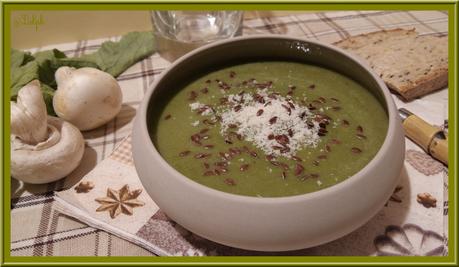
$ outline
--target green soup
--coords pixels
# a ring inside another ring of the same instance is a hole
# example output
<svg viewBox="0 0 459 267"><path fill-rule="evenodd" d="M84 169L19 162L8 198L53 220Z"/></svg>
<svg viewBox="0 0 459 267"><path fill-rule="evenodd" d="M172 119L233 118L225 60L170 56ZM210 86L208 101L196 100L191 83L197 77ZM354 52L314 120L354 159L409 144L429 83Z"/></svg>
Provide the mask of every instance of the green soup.
<svg viewBox="0 0 459 267"><path fill-rule="evenodd" d="M387 131L388 119L385 110L370 92L349 78L324 68L295 62L267 61L235 65L208 73L189 83L167 100L153 124L151 136L159 152L168 163L184 175L199 183L218 190L236 194L261 197L276 197L296 195L312 192L337 184L359 171L374 157L382 144Z"/></svg>

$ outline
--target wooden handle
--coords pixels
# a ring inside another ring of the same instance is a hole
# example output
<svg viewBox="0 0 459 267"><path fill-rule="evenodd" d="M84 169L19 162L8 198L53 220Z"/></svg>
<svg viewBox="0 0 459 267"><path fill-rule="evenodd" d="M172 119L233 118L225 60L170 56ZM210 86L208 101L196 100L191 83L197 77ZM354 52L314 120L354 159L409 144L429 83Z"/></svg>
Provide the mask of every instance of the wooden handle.
<svg viewBox="0 0 459 267"><path fill-rule="evenodd" d="M411 139L417 144L421 146L429 154L429 147L432 141L435 136L441 129L437 127L431 125L415 115L410 115L403 121L403 125L405 130L406 135Z"/></svg>
<svg viewBox="0 0 459 267"><path fill-rule="evenodd" d="M442 162L446 165L448 166L448 139L434 138L431 144L429 149L431 155Z"/></svg>
<svg viewBox="0 0 459 267"><path fill-rule="evenodd" d="M423 120L415 115L410 115L404 119L403 124L405 131L406 136L408 137L421 147L428 153L438 160L442 162L446 165L448 165L448 141L446 137L446 139L440 138L437 134L443 131L439 127L433 126Z"/></svg>

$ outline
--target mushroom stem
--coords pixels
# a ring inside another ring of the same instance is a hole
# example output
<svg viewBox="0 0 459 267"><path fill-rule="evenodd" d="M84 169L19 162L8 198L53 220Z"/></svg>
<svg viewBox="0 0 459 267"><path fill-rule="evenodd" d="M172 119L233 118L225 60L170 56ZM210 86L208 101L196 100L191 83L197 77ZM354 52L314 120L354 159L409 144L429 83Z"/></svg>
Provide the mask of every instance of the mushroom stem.
<svg viewBox="0 0 459 267"><path fill-rule="evenodd" d="M38 81L33 81L22 88L18 94L18 103L11 102L11 175L15 178L24 182L37 184L51 182L64 177L71 173L79 164L82 158L84 151L84 140L80 131L73 125L59 118L47 116L46 111L46 107L40 89L40 85Z"/></svg>
<svg viewBox="0 0 459 267"><path fill-rule="evenodd" d="M46 104L44 103L40 87L40 84L38 80L34 80L23 87L18 93L17 102L11 102L11 134L17 137L27 144L33 145L43 141L48 137L47 116Z"/></svg>

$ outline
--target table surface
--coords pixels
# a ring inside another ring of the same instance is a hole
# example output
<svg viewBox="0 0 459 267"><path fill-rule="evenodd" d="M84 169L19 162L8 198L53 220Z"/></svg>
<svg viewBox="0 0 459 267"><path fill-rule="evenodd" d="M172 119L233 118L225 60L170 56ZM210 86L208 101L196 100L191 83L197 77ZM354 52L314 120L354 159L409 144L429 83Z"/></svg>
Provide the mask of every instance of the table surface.
<svg viewBox="0 0 459 267"><path fill-rule="evenodd" d="M66 179L43 185L27 185L12 179L11 224L11 256L66 256L70 255L91 256L139 255L147 256L155 254L108 233L91 227L59 213L53 208L55 191L62 190L72 184ZM329 12L294 14L283 16L258 18L250 17L244 20L243 35L258 34L284 34L297 37L309 38L331 43L350 36L383 29L400 28L415 28L420 34L447 34L448 24L447 13L442 11L335 11ZM82 165L71 175L78 177L82 177L104 158L130 133L132 120L147 88L170 63L156 53L134 65L117 78L123 91L123 106L119 115L112 121L103 127L84 133L86 148ZM68 56L78 56L95 51L105 39L81 41L31 49L32 52L54 48L62 49ZM447 97L440 97L439 104L446 108ZM448 119L445 111L437 116L437 120ZM119 37L114 37L109 40L118 40Z"/></svg>

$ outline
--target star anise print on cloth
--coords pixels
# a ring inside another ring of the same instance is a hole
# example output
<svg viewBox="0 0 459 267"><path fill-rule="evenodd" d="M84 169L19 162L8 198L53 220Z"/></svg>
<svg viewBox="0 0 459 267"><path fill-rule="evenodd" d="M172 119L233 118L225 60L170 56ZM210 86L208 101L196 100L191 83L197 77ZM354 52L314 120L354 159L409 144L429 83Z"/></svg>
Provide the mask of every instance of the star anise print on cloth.
<svg viewBox="0 0 459 267"><path fill-rule="evenodd" d="M143 206L146 204L136 198L142 193L142 189L138 189L130 191L129 187L126 183L120 190L116 190L109 188L107 190L107 197L97 198L94 200L102 205L95 210L98 212L105 211L109 211L110 215L112 219L116 218L121 213L131 216L133 213L133 208Z"/></svg>

